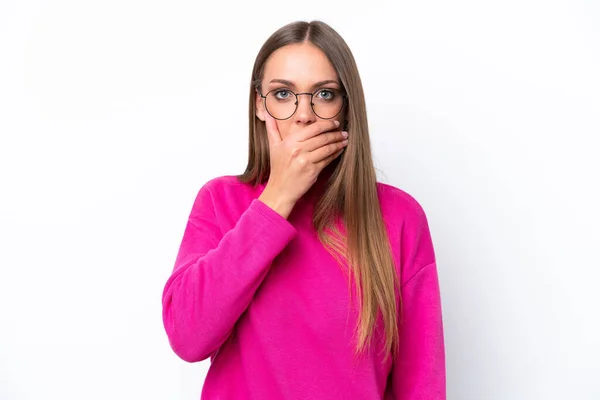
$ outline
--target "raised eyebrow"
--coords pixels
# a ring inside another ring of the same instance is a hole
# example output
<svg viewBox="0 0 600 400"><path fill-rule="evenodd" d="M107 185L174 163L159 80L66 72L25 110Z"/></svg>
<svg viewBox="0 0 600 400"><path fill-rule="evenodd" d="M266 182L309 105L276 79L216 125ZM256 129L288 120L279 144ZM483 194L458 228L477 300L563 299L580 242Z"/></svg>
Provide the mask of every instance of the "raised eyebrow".
<svg viewBox="0 0 600 400"><path fill-rule="evenodd" d="M319 81L312 85L311 89L313 90L317 88L326 84L332 83L337 84L339 87L340 85L339 81L335 80L328 79L328 80ZM283 79L274 79L270 81L270 85L272 83L280 83L289 86L296 89L296 85L291 81Z"/></svg>

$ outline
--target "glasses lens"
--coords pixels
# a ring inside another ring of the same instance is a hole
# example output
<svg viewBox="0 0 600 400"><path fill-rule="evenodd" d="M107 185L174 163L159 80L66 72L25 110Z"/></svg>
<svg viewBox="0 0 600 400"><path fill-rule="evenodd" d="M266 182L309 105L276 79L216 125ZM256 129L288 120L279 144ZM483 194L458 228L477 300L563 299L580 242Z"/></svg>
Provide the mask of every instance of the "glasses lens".
<svg viewBox="0 0 600 400"><path fill-rule="evenodd" d="M266 109L275 119L286 119L292 116L296 109L296 96L290 90L284 89L278 89L268 93L266 96Z"/></svg>
<svg viewBox="0 0 600 400"><path fill-rule="evenodd" d="M324 119L334 118L341 110L343 106L344 100L342 93L339 90L331 88L324 88L317 91L313 94L313 109L316 115Z"/></svg>

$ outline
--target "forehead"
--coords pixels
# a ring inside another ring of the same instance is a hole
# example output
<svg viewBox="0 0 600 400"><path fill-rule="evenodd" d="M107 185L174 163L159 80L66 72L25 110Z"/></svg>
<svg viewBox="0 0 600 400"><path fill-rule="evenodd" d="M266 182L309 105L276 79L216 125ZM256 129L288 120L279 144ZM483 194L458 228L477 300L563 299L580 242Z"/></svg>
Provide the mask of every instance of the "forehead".
<svg viewBox="0 0 600 400"><path fill-rule="evenodd" d="M338 79L337 74L333 66L323 51L309 42L298 44L287 45L273 52L265 64L264 77L264 83L268 84L271 79L286 79L294 82L299 86L308 85L323 80L331 79L335 80Z"/></svg>

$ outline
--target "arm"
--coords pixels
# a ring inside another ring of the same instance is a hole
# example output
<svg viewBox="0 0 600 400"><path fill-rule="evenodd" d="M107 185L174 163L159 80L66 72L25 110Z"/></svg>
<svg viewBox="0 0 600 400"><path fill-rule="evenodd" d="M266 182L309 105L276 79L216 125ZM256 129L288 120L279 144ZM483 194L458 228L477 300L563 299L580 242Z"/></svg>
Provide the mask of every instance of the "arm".
<svg viewBox="0 0 600 400"><path fill-rule="evenodd" d="M206 184L198 194L187 223L172 274L166 283L162 294L163 322L171 347L180 358L189 362L201 361L213 355L227 338L241 315L249 305L256 291L265 277L273 260L295 236L296 230L288 221L260 200L255 199L241 216L234 228L222 235L215 213L211 194Z"/></svg>
<svg viewBox="0 0 600 400"><path fill-rule="evenodd" d="M402 312L403 320L399 323L400 349L398 357L392 367L391 376L392 388L395 400L446 400L445 353L441 304L437 270L435 262L422 268L402 286L403 301Z"/></svg>
<svg viewBox="0 0 600 400"><path fill-rule="evenodd" d="M392 400L446 400L445 351L440 290L435 254L427 218L421 206L416 202L416 211L413 222L406 224L402 241L402 254L401 307L399 311L399 350L398 357L393 363L390 378L393 395Z"/></svg>

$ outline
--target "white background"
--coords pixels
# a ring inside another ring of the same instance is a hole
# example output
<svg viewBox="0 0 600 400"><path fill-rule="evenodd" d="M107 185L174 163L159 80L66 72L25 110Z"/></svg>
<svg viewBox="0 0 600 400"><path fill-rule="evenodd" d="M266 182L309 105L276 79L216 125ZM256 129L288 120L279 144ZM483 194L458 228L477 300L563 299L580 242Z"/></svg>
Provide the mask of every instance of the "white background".
<svg viewBox="0 0 600 400"><path fill-rule="evenodd" d="M171 269L197 189L214 176L243 173L247 155L247 98L252 64L261 45L272 32L290 21L320 19L332 25L346 40L355 55L364 84L375 159L381 180L410 192L422 205L428 215L437 255L442 292L447 352L448 399L458 400L600 399L599 223L600 47L600 5L599 1L549 0L366 2L358 6L344 1L271 1L207 4L197 1L0 1L0 399L198 399L209 361L188 365L171 351L161 321L161 294Z"/></svg>

